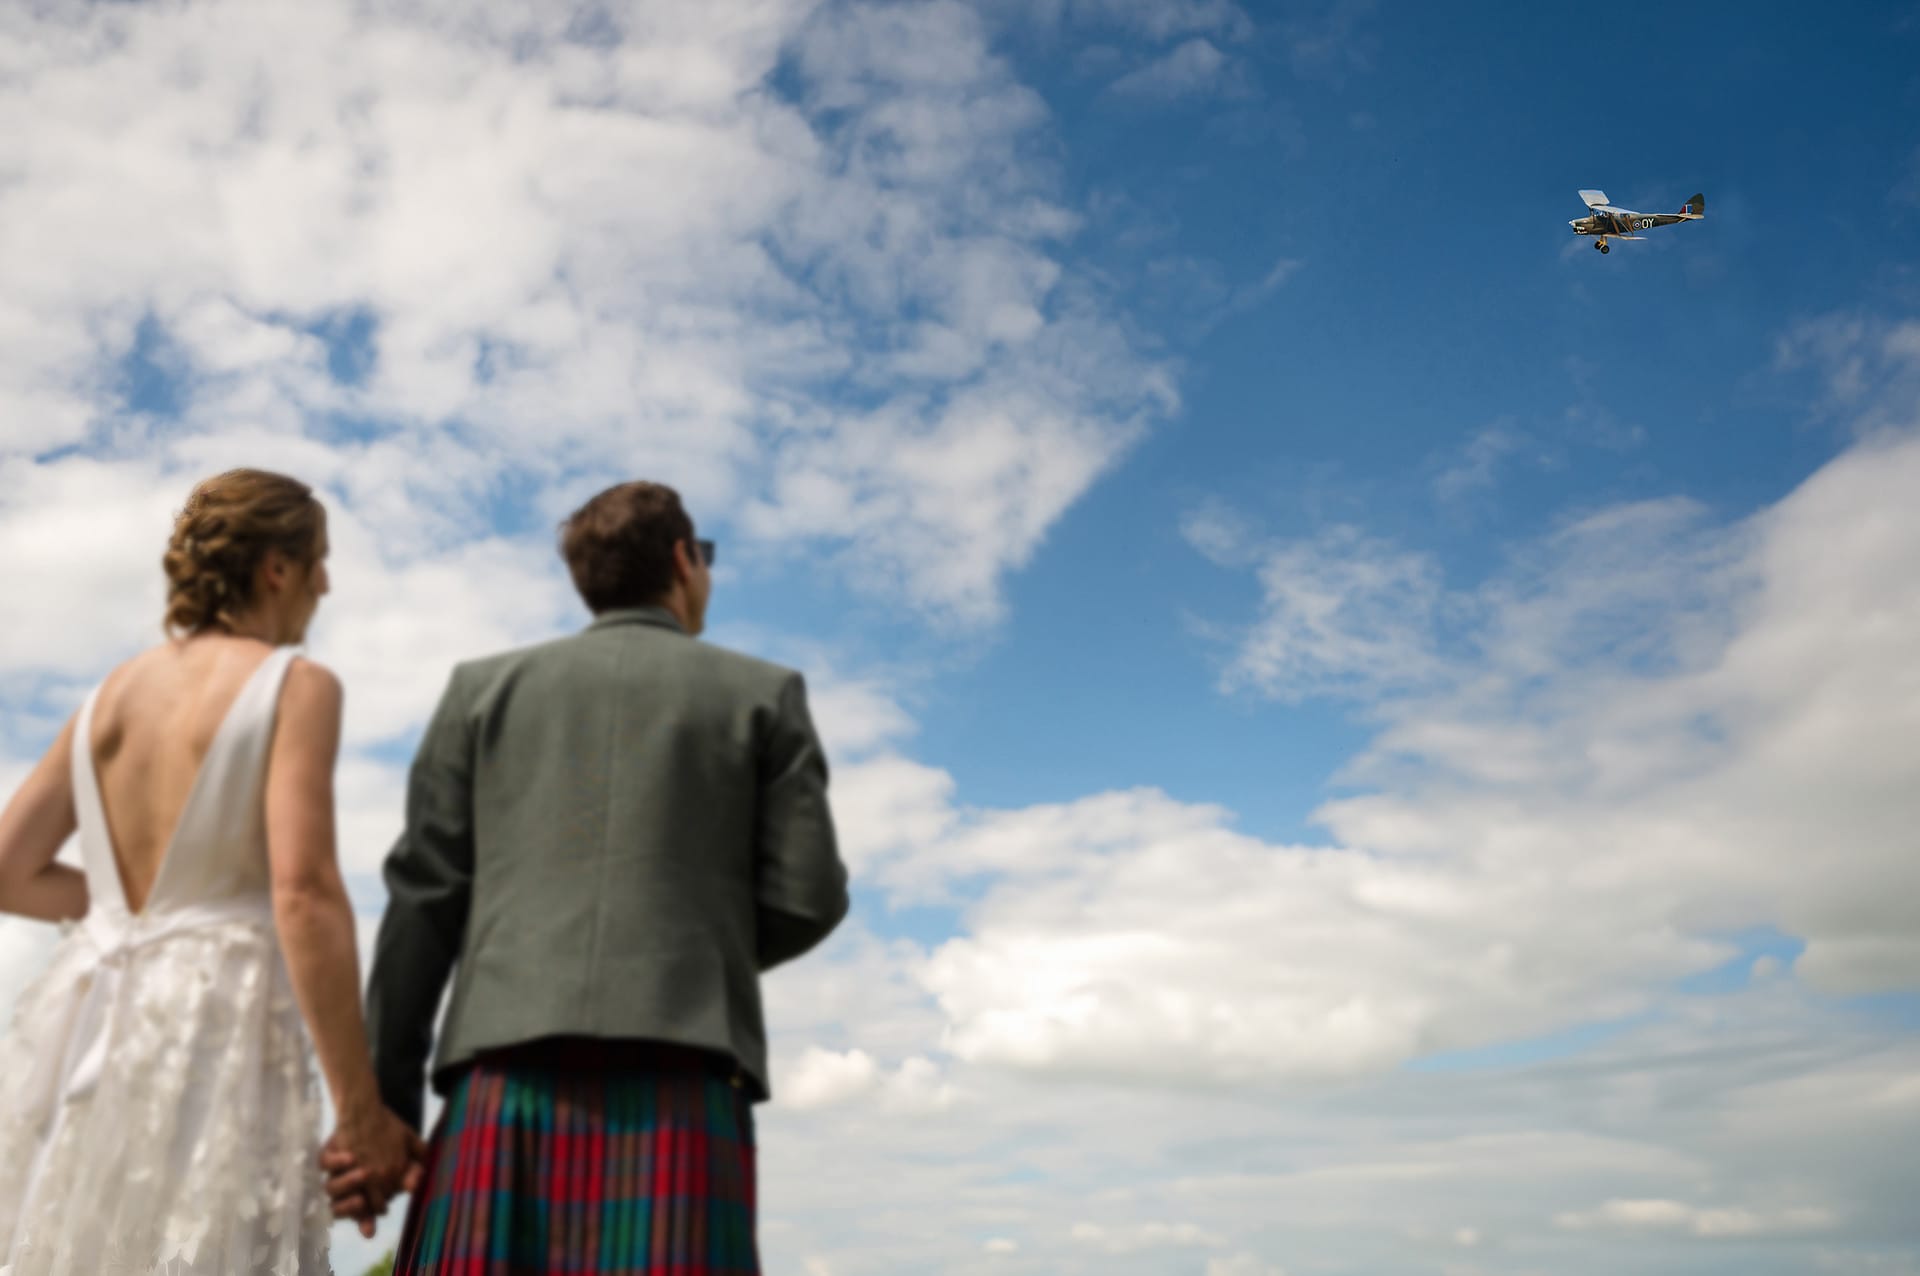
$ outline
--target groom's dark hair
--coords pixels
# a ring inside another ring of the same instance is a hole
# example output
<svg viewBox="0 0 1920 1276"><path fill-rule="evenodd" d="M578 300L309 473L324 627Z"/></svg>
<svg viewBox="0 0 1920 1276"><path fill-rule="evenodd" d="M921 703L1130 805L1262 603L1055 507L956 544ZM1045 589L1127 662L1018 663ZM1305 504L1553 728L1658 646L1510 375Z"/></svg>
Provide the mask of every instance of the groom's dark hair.
<svg viewBox="0 0 1920 1276"><path fill-rule="evenodd" d="M613 609L645 606L659 602L673 585L674 544L693 539L694 527L675 490L659 483L634 481L608 488L589 500L560 525L560 548L578 592L595 615Z"/></svg>

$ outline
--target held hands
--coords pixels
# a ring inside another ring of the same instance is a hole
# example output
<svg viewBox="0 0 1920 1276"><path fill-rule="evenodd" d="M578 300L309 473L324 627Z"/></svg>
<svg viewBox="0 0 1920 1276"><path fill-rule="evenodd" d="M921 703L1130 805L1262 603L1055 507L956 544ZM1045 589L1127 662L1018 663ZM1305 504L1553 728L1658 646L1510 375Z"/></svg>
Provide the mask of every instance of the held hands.
<svg viewBox="0 0 1920 1276"><path fill-rule="evenodd" d="M326 1186L334 1218L355 1218L363 1237L372 1238L377 1219L384 1215L394 1195L418 1191L423 1179L426 1147L419 1134L383 1105L372 1112L342 1120L321 1151L319 1164L327 1174Z"/></svg>

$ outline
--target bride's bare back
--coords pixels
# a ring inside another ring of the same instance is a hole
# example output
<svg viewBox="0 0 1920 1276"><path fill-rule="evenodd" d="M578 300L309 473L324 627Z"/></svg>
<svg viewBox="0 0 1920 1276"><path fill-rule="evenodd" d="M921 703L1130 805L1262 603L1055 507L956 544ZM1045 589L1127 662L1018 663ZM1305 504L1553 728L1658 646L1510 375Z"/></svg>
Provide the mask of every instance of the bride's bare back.
<svg viewBox="0 0 1920 1276"><path fill-rule="evenodd" d="M94 711L90 741L75 741L91 749L110 841L130 910L140 912L149 896L204 761L225 718L245 684L274 648L256 639L211 633L150 649L115 670L102 687Z"/></svg>

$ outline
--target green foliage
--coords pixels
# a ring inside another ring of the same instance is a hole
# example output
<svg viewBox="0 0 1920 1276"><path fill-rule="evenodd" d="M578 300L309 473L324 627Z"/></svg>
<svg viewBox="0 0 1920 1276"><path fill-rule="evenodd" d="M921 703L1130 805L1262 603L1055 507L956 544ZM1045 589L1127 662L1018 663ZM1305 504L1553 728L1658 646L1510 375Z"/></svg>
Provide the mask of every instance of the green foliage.
<svg viewBox="0 0 1920 1276"><path fill-rule="evenodd" d="M386 1255L365 1271L362 1276L391 1276L394 1268L395 1256L394 1251L389 1251Z"/></svg>

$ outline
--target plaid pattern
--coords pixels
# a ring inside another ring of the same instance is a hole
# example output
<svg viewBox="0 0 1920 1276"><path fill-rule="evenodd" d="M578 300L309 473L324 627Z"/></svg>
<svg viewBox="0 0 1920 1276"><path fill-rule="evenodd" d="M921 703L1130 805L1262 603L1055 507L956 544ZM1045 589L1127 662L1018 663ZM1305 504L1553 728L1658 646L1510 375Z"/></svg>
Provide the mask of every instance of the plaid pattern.
<svg viewBox="0 0 1920 1276"><path fill-rule="evenodd" d="M457 1276L532 1276L537 1273L639 1276L759 1276L755 1234L755 1148L749 1093L713 1057L659 1046L637 1056L631 1044L575 1041L488 1055L461 1074L430 1140L426 1180L409 1207L394 1272Z"/></svg>

